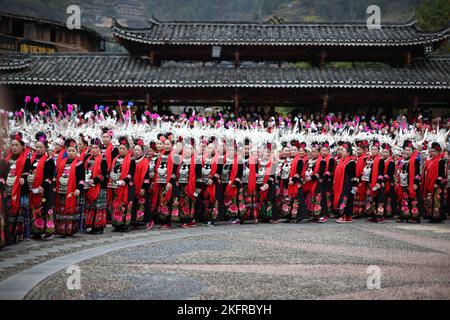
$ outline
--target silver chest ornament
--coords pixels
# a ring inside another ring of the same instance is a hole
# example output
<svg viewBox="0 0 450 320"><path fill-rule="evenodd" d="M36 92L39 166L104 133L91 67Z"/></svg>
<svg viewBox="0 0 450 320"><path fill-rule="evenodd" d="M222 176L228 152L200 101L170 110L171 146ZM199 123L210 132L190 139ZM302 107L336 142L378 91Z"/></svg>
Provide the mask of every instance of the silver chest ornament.
<svg viewBox="0 0 450 320"><path fill-rule="evenodd" d="M289 178L289 176L291 168L292 163L292 159L288 158L283 164L281 174L281 179L285 180Z"/></svg>
<svg viewBox="0 0 450 320"><path fill-rule="evenodd" d="M161 163L159 167L158 168L157 172L158 176L157 183L166 183L167 181L167 163Z"/></svg>
<svg viewBox="0 0 450 320"><path fill-rule="evenodd" d="M225 183L229 182L230 178L230 174L232 165L231 164L227 164L223 166L223 168L221 178L222 182ZM229 161L234 161L231 159L227 159L227 163Z"/></svg>
<svg viewBox="0 0 450 320"><path fill-rule="evenodd" d="M247 160L244 164L243 169L242 178L242 182L244 183L248 183L249 175L250 170L248 165L248 161Z"/></svg>
<svg viewBox="0 0 450 320"><path fill-rule="evenodd" d="M261 163L258 170L256 182L258 184L262 184L264 181L266 171L267 163Z"/></svg>
<svg viewBox="0 0 450 320"><path fill-rule="evenodd" d="M370 180L371 175L372 171L372 167L373 161L369 161L369 159L366 163L366 165L363 170L363 174L361 180L364 181L369 182Z"/></svg>
<svg viewBox="0 0 450 320"><path fill-rule="evenodd" d="M278 162L277 164L276 171L276 175L281 177L281 173L283 165L283 162Z"/></svg>
<svg viewBox="0 0 450 320"><path fill-rule="evenodd" d="M121 168L123 160L124 159L118 159L116 162L115 169L117 168L117 170L113 170L111 171L110 176L110 181L108 187L113 188L117 188L119 187L117 183L119 181L121 173Z"/></svg>
<svg viewBox="0 0 450 320"><path fill-rule="evenodd" d="M179 183L186 184L188 183L189 175L190 159L184 159L183 162L180 167L179 174Z"/></svg>
<svg viewBox="0 0 450 320"><path fill-rule="evenodd" d="M305 172L305 176L306 178L310 178L312 177L314 168L317 160L310 160L308 164L307 170Z"/></svg>
<svg viewBox="0 0 450 320"><path fill-rule="evenodd" d="M66 165L60 178L59 179L60 186L59 191L60 194L65 194L67 193L67 189L69 177L70 172L71 164Z"/></svg>
<svg viewBox="0 0 450 320"><path fill-rule="evenodd" d="M10 169L7 177L6 184L6 191L8 195L11 195L12 189L17 177L16 174L16 162L13 160L11 160L10 163Z"/></svg>
<svg viewBox="0 0 450 320"><path fill-rule="evenodd" d="M403 169L400 173L400 185L403 187L407 187L408 185L408 174L405 168L405 171L403 171ZM403 168L403 167L407 167L406 166L407 161L402 161L402 170Z"/></svg>
<svg viewBox="0 0 450 320"><path fill-rule="evenodd" d="M94 185L92 185L88 182L92 179L92 169L95 162L92 160L91 159L88 166L88 170L86 170L85 175L85 189L88 189Z"/></svg>
<svg viewBox="0 0 450 320"><path fill-rule="evenodd" d="M212 159L208 159L205 161L205 165L202 168L202 177L203 183L207 183L210 178L210 174L212 169L211 166Z"/></svg>
<svg viewBox="0 0 450 320"><path fill-rule="evenodd" d="M149 164L149 171L152 172L154 171L156 163L156 160L154 159L152 159Z"/></svg>
<svg viewBox="0 0 450 320"><path fill-rule="evenodd" d="M30 187L34 184L38 162L39 161L35 161L35 162L32 167L32 169L29 174L27 178L27 181Z"/></svg>

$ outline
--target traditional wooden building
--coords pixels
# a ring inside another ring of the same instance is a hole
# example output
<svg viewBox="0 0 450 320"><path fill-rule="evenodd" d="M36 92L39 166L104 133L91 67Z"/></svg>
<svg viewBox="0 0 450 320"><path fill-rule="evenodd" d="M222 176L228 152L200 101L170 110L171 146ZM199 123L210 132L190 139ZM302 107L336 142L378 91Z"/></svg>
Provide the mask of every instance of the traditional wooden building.
<svg viewBox="0 0 450 320"><path fill-rule="evenodd" d="M368 29L367 25L362 23L291 23L280 24L245 22L184 22L180 21L164 22L152 17L147 28L128 28L115 21L112 30L115 37L133 55L148 55L152 63L156 64L163 60L185 61L190 60L200 61L223 60L233 60L237 66L242 61L309 61L316 65L323 67L327 61L371 61L384 62L394 65L409 65L415 57L423 57L431 53L448 39L450 29L432 33L420 31L415 20L400 24L386 23L379 29Z"/></svg>
<svg viewBox="0 0 450 320"><path fill-rule="evenodd" d="M450 56L429 55L449 37L450 29L431 33L420 31L415 22L382 25L381 30L368 30L365 25L354 23L337 24L333 23L297 23L274 25L262 23L224 22L162 22L152 18L148 28L127 28L115 21L112 31L117 40L128 50L129 54L99 53L87 53L8 56L0 60L0 84L6 85L19 102L26 95L39 95L46 99L60 103L78 103L89 107L97 103L114 104L119 98L132 100L150 109L161 108L171 105L219 105L231 106L237 111L250 106L292 106L325 111L342 110L355 110L362 107L385 108L388 112L400 107L408 109L410 116L417 107L430 107L450 110ZM334 61L354 62L350 66L337 68L327 64ZM294 62L309 62L300 66Z"/></svg>
<svg viewBox="0 0 450 320"><path fill-rule="evenodd" d="M105 42L104 38L99 34L93 30L84 27L74 30L69 29L65 24L54 21L26 16L7 13L0 13L0 52L44 53L67 52L96 52L104 50Z"/></svg>

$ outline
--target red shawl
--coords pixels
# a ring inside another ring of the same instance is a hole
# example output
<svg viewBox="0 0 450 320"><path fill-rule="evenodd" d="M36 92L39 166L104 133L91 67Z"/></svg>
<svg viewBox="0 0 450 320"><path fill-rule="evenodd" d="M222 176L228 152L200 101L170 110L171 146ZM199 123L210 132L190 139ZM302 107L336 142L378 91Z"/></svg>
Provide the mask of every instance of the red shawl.
<svg viewBox="0 0 450 320"><path fill-rule="evenodd" d="M121 166L121 173L119 179L119 180L123 180L128 176L131 163L131 155L129 152L124 158L124 159ZM118 200L122 203L127 203L128 201L128 185L124 185L126 186L119 186L116 191L117 199ZM117 161L117 160L120 156L118 156L113 160L112 167L113 169L115 165Z"/></svg>
<svg viewBox="0 0 450 320"><path fill-rule="evenodd" d="M323 158L321 155L317 158L314 169L313 174L314 175L318 174L320 168L320 164L323 159ZM310 189L314 192L316 188L318 181L318 179L314 180L316 181L311 181L312 185L312 189ZM325 171L326 173L327 167L328 165L327 164Z"/></svg>
<svg viewBox="0 0 450 320"><path fill-rule="evenodd" d="M425 164L423 177L422 182L422 186L423 194L424 196L429 193L433 193L434 187L435 184L438 177L439 166L439 162L445 155L446 154L442 153L441 154L434 158L426 160Z"/></svg>
<svg viewBox="0 0 450 320"><path fill-rule="evenodd" d="M253 155L251 155L250 154L248 164L249 162L249 168L248 187L248 193L253 196L256 190L256 166L255 161L256 161Z"/></svg>
<svg viewBox="0 0 450 320"><path fill-rule="evenodd" d="M263 183L264 186L267 183L269 178L271 174L272 164L272 158L270 158L266 168L265 175ZM267 189L263 191L260 191L260 202L264 202L267 197L268 191L268 189Z"/></svg>
<svg viewBox="0 0 450 320"><path fill-rule="evenodd" d="M148 171L149 165L149 159L145 157L143 157L138 164L136 161L136 165L134 178L135 192L135 196L138 197L142 188L143 182L144 184L145 177Z"/></svg>
<svg viewBox="0 0 450 320"><path fill-rule="evenodd" d="M307 170L308 157L307 155L302 158L301 159L303 162L303 168L302 172L301 177L304 177L305 175L306 170Z"/></svg>
<svg viewBox="0 0 450 320"><path fill-rule="evenodd" d="M367 156L368 155L364 154L359 157L358 158L356 164L356 176L358 179L362 176L363 170L364 169L367 157Z"/></svg>
<svg viewBox="0 0 450 320"><path fill-rule="evenodd" d="M108 172L111 168L112 162L112 151L114 147L113 146L111 142L107 147L105 151L105 157L107 161L108 168Z"/></svg>
<svg viewBox="0 0 450 320"><path fill-rule="evenodd" d="M193 200L194 200L195 197L194 197L196 182L196 172L195 167L196 169L196 164L195 162L196 156L194 152L191 157L191 161L189 174L188 183L185 189L185 192L187 196Z"/></svg>
<svg viewBox="0 0 450 320"><path fill-rule="evenodd" d="M172 149L172 150L169 155L167 161L167 169L166 184L170 183L171 178L173 174L174 164L174 159L175 149ZM173 186L166 192L165 196L165 200L168 201L171 199L172 195L172 191L174 186ZM179 174L177 173L179 172L175 172L175 175Z"/></svg>
<svg viewBox="0 0 450 320"><path fill-rule="evenodd" d="M101 188L101 184L95 184L97 185L91 187L86 194L86 199L88 203L91 203L97 199L99 193ZM93 165L92 176L91 178L93 179L97 177L102 177L101 166L102 159L102 155L101 154L96 157ZM86 164L86 170L88 169L88 165L93 156L91 156L87 159Z"/></svg>
<svg viewBox="0 0 450 320"><path fill-rule="evenodd" d="M333 208L337 208L341 194L342 194L343 187L345 176L345 170L348 163L352 160L352 156L347 156L344 160L342 157L335 169L333 185L334 189Z"/></svg>
<svg viewBox="0 0 450 320"><path fill-rule="evenodd" d="M63 157L66 150L65 149L64 147L58 154L56 164L56 165L58 168L63 160ZM66 158L67 160L67 157Z"/></svg>
<svg viewBox="0 0 450 320"><path fill-rule="evenodd" d="M86 148L83 149L80 154L79 159L80 161L84 161L86 154L88 150L87 146Z"/></svg>
<svg viewBox="0 0 450 320"><path fill-rule="evenodd" d="M386 176L387 174L390 162L393 162L392 157L390 157L385 161L384 168L384 175ZM390 191L391 185L394 182L392 181L388 181L391 183L386 183L385 186L385 194L386 194Z"/></svg>
<svg viewBox="0 0 450 320"><path fill-rule="evenodd" d="M161 184L157 183L158 177L158 170L162 160L162 157L165 153L165 151L162 151L157 160L155 166L154 182L155 181L153 192L152 201L152 210L155 210L157 205L159 191L160 185Z"/></svg>
<svg viewBox="0 0 450 320"><path fill-rule="evenodd" d="M73 193L75 192L76 188L76 167L78 163L79 159L75 158L71 164L69 176L66 196L65 209L67 211L74 209L76 206L76 197ZM63 173L67 162L68 162L68 157L63 159L58 168L56 180L56 187L59 191L60 184L59 180Z"/></svg>
<svg viewBox="0 0 450 320"><path fill-rule="evenodd" d="M41 186L44 180L44 171L45 163L48 157L47 153L44 153L39 160L36 168L34 182L33 180L33 184L30 188L35 189ZM32 208L38 208L41 202L41 199L42 195L40 194L35 194L31 192L30 195L30 204ZM31 164L33 164L36 159L37 155L38 154L34 153L31 159Z"/></svg>
<svg viewBox="0 0 450 320"><path fill-rule="evenodd" d="M381 159L380 155L377 155L373 160L371 176L371 180L370 184L371 192L373 192L372 190L375 186L377 182L379 174L379 164Z"/></svg>
<svg viewBox="0 0 450 320"><path fill-rule="evenodd" d="M296 198L298 194L299 183L298 182L297 183L293 183L293 184L288 186L288 194L290 198ZM297 155L294 159L291 165L290 175L288 176L292 179L295 175L297 170L297 166L300 159L301 160L299 155ZM304 168L302 168L302 172Z"/></svg>
<svg viewBox="0 0 450 320"><path fill-rule="evenodd" d="M409 186L409 191L410 197L415 198L416 196L416 192L414 189L415 169L415 160L416 160L418 156L418 151L414 152L409 161L409 183L408 188Z"/></svg>
<svg viewBox="0 0 450 320"><path fill-rule="evenodd" d="M401 171L402 163L402 157L401 157L397 159L395 163L395 179L396 181L400 181L400 179L399 172ZM398 199L401 199L403 196L403 191L401 186L400 183L395 183L394 186L396 194Z"/></svg>
<svg viewBox="0 0 450 320"><path fill-rule="evenodd" d="M236 197L237 193L237 189L236 187L232 187L237 175L238 169L237 153L235 153L232 166L231 169L230 176L229 178L230 182L227 186L225 192L225 194L229 199L232 198Z"/></svg>
<svg viewBox="0 0 450 320"><path fill-rule="evenodd" d="M214 179L213 178L216 173L218 165L218 163L219 155L217 151L212 159L211 166L211 171L209 177L210 179ZM214 201L215 199L216 187L215 183L210 184L212 185L207 185L206 189L206 193L210 195L209 196L210 201ZM202 163L203 167L204 166L206 159L206 157L204 157Z"/></svg>
<svg viewBox="0 0 450 320"><path fill-rule="evenodd" d="M19 211L20 204L21 190L21 186L18 180L22 177L25 164L27 158L27 154L24 150L18 157L16 161L16 167L15 172L16 178L14 184L12 188L11 201L11 212L15 214ZM5 161L8 163L11 157L12 157L12 153L5 158Z"/></svg>

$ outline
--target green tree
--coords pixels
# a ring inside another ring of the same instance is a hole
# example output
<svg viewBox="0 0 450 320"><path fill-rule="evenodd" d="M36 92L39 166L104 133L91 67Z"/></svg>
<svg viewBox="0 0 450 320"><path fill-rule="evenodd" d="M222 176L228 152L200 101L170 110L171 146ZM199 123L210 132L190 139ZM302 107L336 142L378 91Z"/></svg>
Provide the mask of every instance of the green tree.
<svg viewBox="0 0 450 320"><path fill-rule="evenodd" d="M450 0L423 0L417 8L416 10L416 14L418 21L419 27L424 30L429 31L437 31L445 29L449 25L450 15Z"/></svg>

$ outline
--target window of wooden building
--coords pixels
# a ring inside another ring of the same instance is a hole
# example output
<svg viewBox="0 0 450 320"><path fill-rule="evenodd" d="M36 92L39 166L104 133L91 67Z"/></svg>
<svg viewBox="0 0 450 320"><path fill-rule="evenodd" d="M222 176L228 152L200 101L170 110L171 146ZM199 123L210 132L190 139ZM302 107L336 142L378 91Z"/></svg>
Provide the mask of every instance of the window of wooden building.
<svg viewBox="0 0 450 320"><path fill-rule="evenodd" d="M57 40L57 29L53 28L50 31L50 41L52 42L56 42Z"/></svg>
<svg viewBox="0 0 450 320"><path fill-rule="evenodd" d="M38 36L35 24L33 23L24 23L23 30L23 37L29 39L41 39Z"/></svg>

